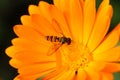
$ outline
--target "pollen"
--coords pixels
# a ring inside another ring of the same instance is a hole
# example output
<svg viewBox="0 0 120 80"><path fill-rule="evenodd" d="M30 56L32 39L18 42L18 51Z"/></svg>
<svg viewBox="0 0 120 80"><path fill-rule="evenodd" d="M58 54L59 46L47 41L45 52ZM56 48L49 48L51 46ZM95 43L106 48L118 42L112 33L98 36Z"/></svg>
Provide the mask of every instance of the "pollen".
<svg viewBox="0 0 120 80"><path fill-rule="evenodd" d="M65 45L61 47L61 52L62 50L61 56L62 54L62 61L63 63L61 64L66 66L66 64L69 69L77 71L79 69L85 69L83 68L88 67L89 62L91 62L93 60L92 53L91 54L88 48L88 47L85 46L79 43L72 43L69 45Z"/></svg>

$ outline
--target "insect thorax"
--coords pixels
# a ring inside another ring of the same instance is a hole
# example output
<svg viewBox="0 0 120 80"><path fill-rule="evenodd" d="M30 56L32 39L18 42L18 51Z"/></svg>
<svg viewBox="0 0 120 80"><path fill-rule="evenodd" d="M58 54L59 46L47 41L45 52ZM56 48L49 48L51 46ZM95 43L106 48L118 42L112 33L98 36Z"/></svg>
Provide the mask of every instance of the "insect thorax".
<svg viewBox="0 0 120 80"><path fill-rule="evenodd" d="M67 43L69 45L71 43L71 39L63 36L64 37L52 36L46 36L46 40L53 42L61 42L62 44Z"/></svg>

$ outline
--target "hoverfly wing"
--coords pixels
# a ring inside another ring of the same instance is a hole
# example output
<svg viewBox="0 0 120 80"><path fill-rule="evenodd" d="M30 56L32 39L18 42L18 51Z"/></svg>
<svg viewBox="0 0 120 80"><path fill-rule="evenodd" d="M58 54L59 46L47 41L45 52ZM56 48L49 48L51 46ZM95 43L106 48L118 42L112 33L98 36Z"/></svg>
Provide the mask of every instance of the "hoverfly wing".
<svg viewBox="0 0 120 80"><path fill-rule="evenodd" d="M52 54L58 50L62 45L60 42L59 44L55 44L49 48L48 52L47 53L48 56L52 55Z"/></svg>

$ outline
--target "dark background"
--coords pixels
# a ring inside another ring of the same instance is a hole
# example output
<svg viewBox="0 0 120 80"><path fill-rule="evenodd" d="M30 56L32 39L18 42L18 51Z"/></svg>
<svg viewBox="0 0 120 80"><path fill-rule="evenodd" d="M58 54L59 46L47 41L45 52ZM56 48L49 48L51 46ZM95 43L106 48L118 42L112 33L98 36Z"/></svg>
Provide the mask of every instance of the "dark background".
<svg viewBox="0 0 120 80"><path fill-rule="evenodd" d="M8 64L10 59L5 53L4 51L7 47L11 45L11 39L15 38L16 36L13 31L12 29L14 25L19 24L20 24L20 16L24 14L28 14L28 5L33 4L37 5L40 0L0 0L0 80L13 80L13 79L17 74L16 70L13 68ZM116 24L120 22L120 0L111 0L111 3L113 7L114 11L113 17L112 19L111 26L110 30L112 30ZM120 80L120 73L115 73L115 80ZM99 4L99 3L103 0L97 0L97 8ZM52 3L52 0L43 0L46 1L50 3Z"/></svg>

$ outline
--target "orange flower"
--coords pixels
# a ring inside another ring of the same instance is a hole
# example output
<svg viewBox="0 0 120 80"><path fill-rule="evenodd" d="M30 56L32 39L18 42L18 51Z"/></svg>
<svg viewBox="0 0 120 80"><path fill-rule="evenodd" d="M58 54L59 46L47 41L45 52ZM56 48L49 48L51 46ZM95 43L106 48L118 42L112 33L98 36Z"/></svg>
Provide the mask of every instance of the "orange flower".
<svg viewBox="0 0 120 80"><path fill-rule="evenodd" d="M23 15L21 18L22 25L16 25L14 28L15 33L17 34L18 38L13 39L12 42L13 46L10 47L6 49L6 51L7 55L11 57L10 64L14 67L18 69L18 70L19 75L13 80L35 80L41 77L42 76L44 76L43 80L113 80L113 77L112 73L120 71L120 64L118 63L120 60L120 46L117 46L119 39L120 24L114 29L109 33L107 34L112 16L113 11L112 7L109 3L109 0L103 0L96 13L96 7L95 0L54 0L54 5L41 1L40 2L38 6L32 5L29 6L29 14L31 15ZM56 40L58 41L52 41L54 40L52 39ZM69 42L69 44L65 44L68 43Z"/></svg>

